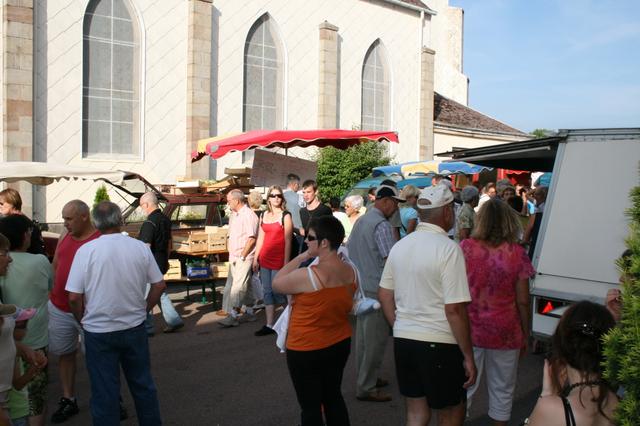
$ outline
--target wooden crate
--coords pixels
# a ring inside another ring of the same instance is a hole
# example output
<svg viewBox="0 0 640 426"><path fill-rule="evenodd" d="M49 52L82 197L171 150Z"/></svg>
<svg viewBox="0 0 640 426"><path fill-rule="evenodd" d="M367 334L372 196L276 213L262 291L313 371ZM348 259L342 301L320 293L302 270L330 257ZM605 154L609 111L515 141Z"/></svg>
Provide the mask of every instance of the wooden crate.
<svg viewBox="0 0 640 426"><path fill-rule="evenodd" d="M210 264L210 266L213 273L220 272L228 272L229 268L229 262L215 262Z"/></svg>
<svg viewBox="0 0 640 426"><path fill-rule="evenodd" d="M208 235L204 232L191 232L187 235L177 235L173 236L173 250L180 253L188 253L205 252L208 248Z"/></svg>
<svg viewBox="0 0 640 426"><path fill-rule="evenodd" d="M205 231L208 236L207 247L208 251L227 251L228 229L229 228L225 228L213 226L206 226Z"/></svg>
<svg viewBox="0 0 640 426"><path fill-rule="evenodd" d="M181 267L180 260L178 259L169 259L169 268L164 277L165 280L180 279L182 275L181 271Z"/></svg>

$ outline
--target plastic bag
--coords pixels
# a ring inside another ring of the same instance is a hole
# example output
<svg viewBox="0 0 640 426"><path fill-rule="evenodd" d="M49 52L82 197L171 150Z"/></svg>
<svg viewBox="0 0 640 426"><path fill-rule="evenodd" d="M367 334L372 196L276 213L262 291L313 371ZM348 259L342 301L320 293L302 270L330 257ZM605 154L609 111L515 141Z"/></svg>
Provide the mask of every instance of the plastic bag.
<svg viewBox="0 0 640 426"><path fill-rule="evenodd" d="M289 323L291 312L291 303L289 303L284 309L282 313L274 325L273 330L277 333L277 337L276 344L282 354L286 351L286 342L288 331Z"/></svg>
<svg viewBox="0 0 640 426"><path fill-rule="evenodd" d="M259 273L254 273L252 274L251 283L252 293L255 301L258 301L263 300L264 296L264 292L262 284L260 278Z"/></svg>

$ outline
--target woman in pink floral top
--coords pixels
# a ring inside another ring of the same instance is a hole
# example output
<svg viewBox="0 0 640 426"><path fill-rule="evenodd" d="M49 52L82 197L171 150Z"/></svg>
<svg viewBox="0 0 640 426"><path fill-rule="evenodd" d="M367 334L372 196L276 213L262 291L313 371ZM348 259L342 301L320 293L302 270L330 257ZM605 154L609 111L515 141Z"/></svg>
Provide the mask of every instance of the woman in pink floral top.
<svg viewBox="0 0 640 426"><path fill-rule="evenodd" d="M468 406L480 382L480 377L485 369L489 396L489 415L496 425L506 425L510 418L517 373L518 359L526 351L530 317L528 278L535 273L525 250L517 242L522 229L515 213L508 204L498 199L491 199L482 206L476 218L476 225L469 239L462 241L460 245L464 253L472 301L467 308L471 326L471 334L478 377L475 385L468 390Z"/></svg>

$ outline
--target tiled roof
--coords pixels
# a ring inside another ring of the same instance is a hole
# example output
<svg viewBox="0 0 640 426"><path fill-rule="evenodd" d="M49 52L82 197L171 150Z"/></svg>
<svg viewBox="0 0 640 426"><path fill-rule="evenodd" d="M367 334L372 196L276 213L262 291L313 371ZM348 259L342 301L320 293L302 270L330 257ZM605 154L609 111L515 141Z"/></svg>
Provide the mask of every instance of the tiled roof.
<svg viewBox="0 0 640 426"><path fill-rule="evenodd" d="M462 128L472 130L476 130L523 135L527 134L466 106L445 97L436 92L434 94L434 122L440 124Z"/></svg>

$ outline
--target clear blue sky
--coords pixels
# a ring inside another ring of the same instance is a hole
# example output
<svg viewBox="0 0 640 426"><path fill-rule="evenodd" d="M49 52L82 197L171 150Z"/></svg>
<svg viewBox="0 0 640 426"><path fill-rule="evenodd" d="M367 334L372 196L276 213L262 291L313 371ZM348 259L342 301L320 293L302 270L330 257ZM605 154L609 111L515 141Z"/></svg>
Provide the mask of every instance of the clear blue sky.
<svg viewBox="0 0 640 426"><path fill-rule="evenodd" d="M450 0L450 5L464 8L464 73L470 78L469 95L469 106L521 130L529 132L536 128L640 127L640 0Z"/></svg>

